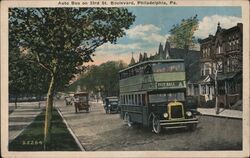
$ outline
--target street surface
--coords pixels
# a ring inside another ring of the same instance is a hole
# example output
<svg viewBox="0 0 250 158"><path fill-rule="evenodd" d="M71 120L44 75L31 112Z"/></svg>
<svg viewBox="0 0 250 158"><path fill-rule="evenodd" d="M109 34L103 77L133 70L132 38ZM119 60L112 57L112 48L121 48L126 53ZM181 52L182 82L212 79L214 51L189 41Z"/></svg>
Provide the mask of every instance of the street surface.
<svg viewBox="0 0 250 158"><path fill-rule="evenodd" d="M90 101L92 108L89 114L84 111L76 114L75 111L74 106L66 106L64 101L62 100L56 102L56 107L59 108L68 124L75 134L86 151L124 151L147 150L174 150L172 151L181 150L195 150L199 151L206 150L242 150L242 120L238 119L221 118L209 116L199 116L199 123L196 130L192 132L184 129L178 129L164 130L159 134L154 134L150 129L139 127L141 126L128 127L125 122L121 119L119 114L106 114L101 102L91 102Z"/></svg>

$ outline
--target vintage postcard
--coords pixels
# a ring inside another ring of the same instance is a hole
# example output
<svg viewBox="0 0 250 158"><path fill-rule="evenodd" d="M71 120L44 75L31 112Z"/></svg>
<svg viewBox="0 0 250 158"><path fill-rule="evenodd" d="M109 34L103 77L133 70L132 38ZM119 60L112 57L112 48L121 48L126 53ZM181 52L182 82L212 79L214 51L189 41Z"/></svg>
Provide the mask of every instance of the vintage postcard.
<svg viewBox="0 0 250 158"><path fill-rule="evenodd" d="M1 4L1 149L1 157L137 157L249 157L249 21L249 0L219 0L215 1L169 0L56 0L47 1L36 0L3 0Z"/></svg>

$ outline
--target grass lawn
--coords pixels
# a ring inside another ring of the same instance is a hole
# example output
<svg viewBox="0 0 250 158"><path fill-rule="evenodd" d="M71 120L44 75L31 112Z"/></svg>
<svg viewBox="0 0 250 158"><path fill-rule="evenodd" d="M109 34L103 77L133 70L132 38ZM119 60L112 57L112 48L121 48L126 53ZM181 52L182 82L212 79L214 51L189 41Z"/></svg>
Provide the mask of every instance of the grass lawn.
<svg viewBox="0 0 250 158"><path fill-rule="evenodd" d="M44 129L44 125L45 111L42 112L42 113L38 115L32 123L14 140L9 144L9 151L43 151L43 145ZM79 147L78 146L70 133L67 128L58 112L54 108L53 112L52 121L52 128L51 143L49 146L49 151L80 151Z"/></svg>

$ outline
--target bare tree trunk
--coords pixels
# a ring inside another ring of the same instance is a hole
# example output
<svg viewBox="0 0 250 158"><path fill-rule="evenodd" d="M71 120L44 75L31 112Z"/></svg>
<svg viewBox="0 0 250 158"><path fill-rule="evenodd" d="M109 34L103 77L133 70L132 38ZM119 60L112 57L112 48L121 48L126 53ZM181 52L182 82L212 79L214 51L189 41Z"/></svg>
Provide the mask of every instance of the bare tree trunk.
<svg viewBox="0 0 250 158"><path fill-rule="evenodd" d="M52 116L53 100L53 94L55 86L55 78L56 77L52 76L49 88L47 95L46 108L45 119L44 136L44 150L48 150L48 145L50 144L51 136L51 120Z"/></svg>

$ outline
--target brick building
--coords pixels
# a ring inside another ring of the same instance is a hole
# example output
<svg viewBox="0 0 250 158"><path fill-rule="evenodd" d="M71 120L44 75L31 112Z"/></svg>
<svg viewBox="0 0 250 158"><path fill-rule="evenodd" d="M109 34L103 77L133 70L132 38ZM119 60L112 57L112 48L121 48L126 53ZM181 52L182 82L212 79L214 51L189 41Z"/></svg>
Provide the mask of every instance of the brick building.
<svg viewBox="0 0 250 158"><path fill-rule="evenodd" d="M222 29L219 22L215 35L209 35L207 38L200 40L200 65L201 69L200 72L201 76L200 81L200 96L201 104L204 105L209 102L214 105L215 103L215 80L217 80L218 87L218 102L220 106L227 108L239 103L242 99L242 53L243 55L242 47L242 43L243 37L242 33L243 29L243 24L239 23L235 26L231 28L227 29ZM217 71L217 79L215 77Z"/></svg>

